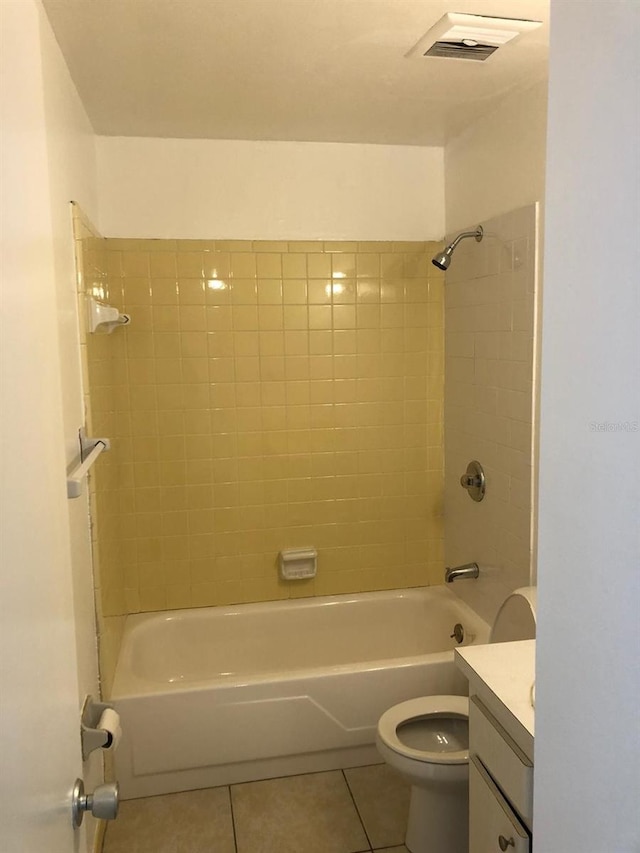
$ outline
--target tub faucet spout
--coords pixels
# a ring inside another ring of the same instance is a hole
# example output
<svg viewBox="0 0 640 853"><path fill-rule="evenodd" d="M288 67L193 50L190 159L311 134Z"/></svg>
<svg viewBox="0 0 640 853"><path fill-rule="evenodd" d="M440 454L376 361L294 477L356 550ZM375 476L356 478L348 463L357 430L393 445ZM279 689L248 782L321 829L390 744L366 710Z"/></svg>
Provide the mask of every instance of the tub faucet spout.
<svg viewBox="0 0 640 853"><path fill-rule="evenodd" d="M445 571L445 583L451 583L458 579L462 579L466 578L475 579L479 577L479 568L476 562L466 564L451 568L447 567Z"/></svg>

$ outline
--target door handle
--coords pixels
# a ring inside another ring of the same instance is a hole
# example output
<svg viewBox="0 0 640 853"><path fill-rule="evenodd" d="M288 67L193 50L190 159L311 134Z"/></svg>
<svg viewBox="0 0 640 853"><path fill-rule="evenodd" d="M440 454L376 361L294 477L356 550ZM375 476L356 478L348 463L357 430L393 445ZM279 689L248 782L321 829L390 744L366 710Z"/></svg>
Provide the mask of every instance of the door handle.
<svg viewBox="0 0 640 853"><path fill-rule="evenodd" d="M79 827L82 823L85 811L90 811L93 816L100 819L111 820L117 817L119 805L119 788L118 783L108 783L98 786L92 794L85 795L84 784L82 780L78 778L74 785L72 795L72 823L75 828Z"/></svg>

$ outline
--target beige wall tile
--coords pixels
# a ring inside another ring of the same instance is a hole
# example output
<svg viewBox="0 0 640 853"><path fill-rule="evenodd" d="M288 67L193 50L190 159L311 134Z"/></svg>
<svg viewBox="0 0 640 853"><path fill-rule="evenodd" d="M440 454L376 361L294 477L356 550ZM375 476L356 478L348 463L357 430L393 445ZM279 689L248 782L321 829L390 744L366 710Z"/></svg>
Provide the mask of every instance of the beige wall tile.
<svg viewBox="0 0 640 853"><path fill-rule="evenodd" d="M108 241L103 256L105 286L116 281L135 323L117 338L88 342L92 410L113 425L113 463L96 484L102 523L97 524L99 550L107 579L102 606L115 615L130 612L324 594L439 582L442 563L442 507L443 319L441 282L432 280L423 244L237 241L118 241ZM504 340L500 344L519 355L519 365L503 374L495 406L506 410L502 420L525 415L527 340ZM315 582L297 586L278 580L275 556L282 547L314 543L320 550L320 572ZM527 480L520 464L513 509L523 510ZM516 419L508 437L520 453L528 438ZM527 321L526 287L510 317L523 326ZM463 329L455 337L457 359L472 359ZM488 327L478 342L489 361L495 354ZM499 324L488 311L482 323ZM512 519L522 529L522 512Z"/></svg>

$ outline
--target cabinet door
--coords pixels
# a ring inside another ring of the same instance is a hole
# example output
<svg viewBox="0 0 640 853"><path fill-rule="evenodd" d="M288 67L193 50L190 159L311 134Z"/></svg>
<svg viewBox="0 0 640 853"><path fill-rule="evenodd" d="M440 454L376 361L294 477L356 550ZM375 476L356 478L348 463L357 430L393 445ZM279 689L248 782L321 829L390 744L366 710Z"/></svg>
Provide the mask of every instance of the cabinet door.
<svg viewBox="0 0 640 853"><path fill-rule="evenodd" d="M525 853L531 853L531 838L482 764L476 756L471 756L469 768L469 832L470 836L469 853Z"/></svg>
<svg viewBox="0 0 640 853"><path fill-rule="evenodd" d="M470 742L474 753L502 791L506 793L512 808L516 811L527 827L531 827L533 806L533 766L527 757L500 724L476 696L472 696L469 705L469 722Z"/></svg>

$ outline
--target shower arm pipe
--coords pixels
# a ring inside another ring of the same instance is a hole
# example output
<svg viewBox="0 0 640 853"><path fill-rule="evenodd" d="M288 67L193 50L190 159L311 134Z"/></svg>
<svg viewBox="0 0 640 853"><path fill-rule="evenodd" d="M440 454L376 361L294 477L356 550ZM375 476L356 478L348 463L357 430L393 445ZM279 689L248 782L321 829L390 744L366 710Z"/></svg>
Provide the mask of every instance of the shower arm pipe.
<svg viewBox="0 0 640 853"><path fill-rule="evenodd" d="M456 236L456 238L445 248L448 250L453 251L461 240L466 238L473 237L475 238L477 242L481 242L483 235L483 230L482 226L478 226L475 230L463 232Z"/></svg>

